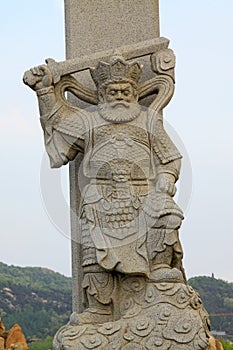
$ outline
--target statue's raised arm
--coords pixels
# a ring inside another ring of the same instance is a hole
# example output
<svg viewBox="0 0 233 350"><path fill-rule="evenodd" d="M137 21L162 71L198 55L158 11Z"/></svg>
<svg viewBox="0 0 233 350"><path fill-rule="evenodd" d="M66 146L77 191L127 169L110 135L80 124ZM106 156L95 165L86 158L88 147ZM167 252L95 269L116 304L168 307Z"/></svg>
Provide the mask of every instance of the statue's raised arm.
<svg viewBox="0 0 233 350"><path fill-rule="evenodd" d="M85 132L85 126L84 124L85 114L82 109L72 105L66 100L65 93L66 90L82 90L82 85L77 82L72 76L62 77L60 81L54 83L54 76L48 65L44 64L33 68L25 72L23 79L24 83L34 90L37 95L40 113L40 120L44 133L45 143L45 147L50 159L51 167L59 167L66 164L75 158L78 152L83 152L83 135Z"/></svg>
<svg viewBox="0 0 233 350"><path fill-rule="evenodd" d="M35 91L37 95L39 104L40 112L40 116L43 117L48 116L54 107L56 103L56 97L54 91L53 77L51 72L46 64L45 64L32 68L24 73L23 82Z"/></svg>

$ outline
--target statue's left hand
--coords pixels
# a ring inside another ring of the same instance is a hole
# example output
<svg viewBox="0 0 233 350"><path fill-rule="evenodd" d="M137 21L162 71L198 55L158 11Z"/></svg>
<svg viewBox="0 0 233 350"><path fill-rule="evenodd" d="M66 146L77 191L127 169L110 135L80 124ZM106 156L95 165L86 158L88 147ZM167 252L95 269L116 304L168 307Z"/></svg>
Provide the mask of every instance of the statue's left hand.
<svg viewBox="0 0 233 350"><path fill-rule="evenodd" d="M156 192L159 192L166 193L173 197L175 195L176 191L176 187L174 183L174 178L172 175L166 174L160 174L156 182Z"/></svg>
<svg viewBox="0 0 233 350"><path fill-rule="evenodd" d="M35 67L33 68L32 68L24 73L23 79L24 83L34 90L37 91L37 90L51 86L53 81L53 77L52 74L46 64Z"/></svg>

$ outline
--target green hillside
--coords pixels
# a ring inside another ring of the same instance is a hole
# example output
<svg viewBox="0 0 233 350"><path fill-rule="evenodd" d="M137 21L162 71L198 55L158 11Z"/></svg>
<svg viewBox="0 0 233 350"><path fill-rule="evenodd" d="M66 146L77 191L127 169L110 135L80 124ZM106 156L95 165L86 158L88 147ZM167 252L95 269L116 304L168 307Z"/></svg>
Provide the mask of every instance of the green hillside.
<svg viewBox="0 0 233 350"><path fill-rule="evenodd" d="M205 307L209 314L214 314L219 316L210 316L211 326L211 330L225 331L229 336L230 334L233 338L233 283L229 283L220 279L216 279L212 277L201 276L189 279L188 283L199 293ZM220 316L220 315L224 314L232 314L232 316L230 315Z"/></svg>
<svg viewBox="0 0 233 350"><path fill-rule="evenodd" d="M48 269L35 267L21 267L9 266L0 262L0 314L7 329L16 323L20 324L27 338L39 338L44 339L50 336L54 336L55 332L63 325L67 323L71 310L71 279ZM233 313L233 283L229 283L215 278L202 276L203 277L193 277L188 282L200 295L205 307L209 314L220 314ZM217 317L211 317L211 327L212 329L225 331L228 335L233 335L233 316L221 316Z"/></svg>
<svg viewBox="0 0 233 350"><path fill-rule="evenodd" d="M0 313L7 330L14 324L19 323L23 330L27 338L35 337L40 338L44 338L55 333L58 328L66 323L71 312L71 279L54 272L48 269L35 267L21 267L9 266L0 262Z"/></svg>

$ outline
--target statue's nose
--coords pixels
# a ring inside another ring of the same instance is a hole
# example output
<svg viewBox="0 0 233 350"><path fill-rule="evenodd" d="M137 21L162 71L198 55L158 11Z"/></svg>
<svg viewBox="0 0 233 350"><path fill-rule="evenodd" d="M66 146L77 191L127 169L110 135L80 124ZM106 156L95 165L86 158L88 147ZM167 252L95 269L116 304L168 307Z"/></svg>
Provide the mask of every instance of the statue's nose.
<svg viewBox="0 0 233 350"><path fill-rule="evenodd" d="M122 96L122 92L120 91L118 91L116 97L117 100L121 100L123 97Z"/></svg>

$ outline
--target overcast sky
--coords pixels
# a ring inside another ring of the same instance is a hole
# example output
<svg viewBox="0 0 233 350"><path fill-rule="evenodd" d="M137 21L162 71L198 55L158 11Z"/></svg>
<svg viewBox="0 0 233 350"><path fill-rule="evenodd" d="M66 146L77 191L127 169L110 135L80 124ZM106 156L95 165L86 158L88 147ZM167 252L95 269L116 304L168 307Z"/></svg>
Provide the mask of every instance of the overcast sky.
<svg viewBox="0 0 233 350"><path fill-rule="evenodd" d="M165 117L169 124L169 129L179 145L184 156L183 169L177 198L185 213L185 219L180 234L185 255L184 264L188 277L215 274L215 277L233 282L233 156L233 66L233 0L160 0L160 21L161 35L170 39L170 47L175 51L177 58L176 81L176 91L172 101L165 111ZM64 21L62 0L16 0L14 1L1 1L0 7L1 19L1 79L0 127L1 177L0 185L1 205L1 230L0 261L9 264L24 266L40 266L47 267L66 275L70 275L70 252L67 167L62 170L50 170L44 151L42 134L39 123L36 95L22 83L23 72L29 68L43 63L45 58L52 57L58 61L65 59L64 46Z"/></svg>

